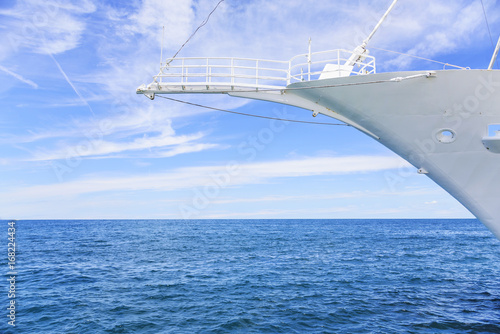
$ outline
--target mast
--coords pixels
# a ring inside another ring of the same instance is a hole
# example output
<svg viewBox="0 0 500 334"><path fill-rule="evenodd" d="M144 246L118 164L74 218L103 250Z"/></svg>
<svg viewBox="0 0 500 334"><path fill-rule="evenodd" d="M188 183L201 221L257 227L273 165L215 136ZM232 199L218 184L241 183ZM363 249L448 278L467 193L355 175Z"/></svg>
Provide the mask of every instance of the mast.
<svg viewBox="0 0 500 334"><path fill-rule="evenodd" d="M160 68L162 67L163 55L163 51L164 35L165 29L163 28L165 28L163 25L162 30L162 37L161 44L160 61Z"/></svg>
<svg viewBox="0 0 500 334"><path fill-rule="evenodd" d="M500 37L496 46L495 50L489 65L488 70L494 69L493 68L494 64L496 61L500 48Z"/></svg>
<svg viewBox="0 0 500 334"><path fill-rule="evenodd" d="M362 44L355 48L350 58L346 61L345 65L349 66L353 66L359 61L360 61L363 55L366 51L366 47L369 42L385 20L394 7L398 1L399 0L394 0L393 2L383 16L369 35L363 42Z"/></svg>
<svg viewBox="0 0 500 334"><path fill-rule="evenodd" d="M368 43L372 38L376 32L385 20L394 7L398 1L399 0L394 0L393 2L386 12L375 27L371 33L363 42L362 47L366 47Z"/></svg>

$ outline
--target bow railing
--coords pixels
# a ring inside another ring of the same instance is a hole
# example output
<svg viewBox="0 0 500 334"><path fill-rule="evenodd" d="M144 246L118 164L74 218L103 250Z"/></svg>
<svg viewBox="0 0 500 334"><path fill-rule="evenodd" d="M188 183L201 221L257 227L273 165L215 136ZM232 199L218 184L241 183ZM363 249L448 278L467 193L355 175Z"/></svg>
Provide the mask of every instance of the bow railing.
<svg viewBox="0 0 500 334"><path fill-rule="evenodd" d="M375 58L364 54L354 65L349 67L345 65L353 53L349 51L340 49L320 52L301 54L288 61L282 61L246 58L213 57L211 58L201 57L176 58L161 64L160 71L153 79L162 86L188 87L199 87L207 90L228 89L281 89L292 83L353 75L361 75L376 73Z"/></svg>

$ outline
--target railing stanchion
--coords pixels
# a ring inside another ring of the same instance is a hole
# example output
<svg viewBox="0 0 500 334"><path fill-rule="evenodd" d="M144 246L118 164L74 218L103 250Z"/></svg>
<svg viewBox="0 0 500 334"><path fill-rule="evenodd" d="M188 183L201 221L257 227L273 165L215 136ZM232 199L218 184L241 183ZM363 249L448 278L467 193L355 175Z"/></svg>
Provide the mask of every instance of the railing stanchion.
<svg viewBox="0 0 500 334"><path fill-rule="evenodd" d="M287 86L290 85L291 81L291 73L292 65L292 61L290 60L288 64L289 66L288 65L287 80Z"/></svg>
<svg viewBox="0 0 500 334"><path fill-rule="evenodd" d="M185 59L183 57L181 67L181 83L182 85L185 81L184 72Z"/></svg>
<svg viewBox="0 0 500 334"><path fill-rule="evenodd" d="M312 80L311 79L311 61L312 63L311 56L311 38L309 38L309 42L308 59L308 81Z"/></svg>
<svg viewBox="0 0 500 334"><path fill-rule="evenodd" d="M231 58L231 86L234 86L235 80L234 63L234 58Z"/></svg>
<svg viewBox="0 0 500 334"><path fill-rule="evenodd" d="M258 89L258 83L259 67L259 60L256 60L256 86Z"/></svg>
<svg viewBox="0 0 500 334"><path fill-rule="evenodd" d="M341 76L340 63L340 49L338 49L337 52L337 64L338 74L339 78Z"/></svg>
<svg viewBox="0 0 500 334"><path fill-rule="evenodd" d="M209 58L206 58L206 78L205 82L210 82L209 69Z"/></svg>

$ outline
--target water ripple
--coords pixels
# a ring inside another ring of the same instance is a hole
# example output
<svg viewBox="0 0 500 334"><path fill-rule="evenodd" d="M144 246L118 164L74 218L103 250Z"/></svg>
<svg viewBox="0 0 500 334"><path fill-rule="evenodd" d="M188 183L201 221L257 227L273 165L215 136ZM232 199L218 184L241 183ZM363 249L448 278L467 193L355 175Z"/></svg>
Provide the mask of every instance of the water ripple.
<svg viewBox="0 0 500 334"><path fill-rule="evenodd" d="M18 286L18 327L21 333L371 333L500 333L500 243L477 220L290 220L112 221L21 221L17 223L19 281ZM0 333L8 330L4 320L0 325ZM6 296L2 295L0 301L6 306Z"/></svg>

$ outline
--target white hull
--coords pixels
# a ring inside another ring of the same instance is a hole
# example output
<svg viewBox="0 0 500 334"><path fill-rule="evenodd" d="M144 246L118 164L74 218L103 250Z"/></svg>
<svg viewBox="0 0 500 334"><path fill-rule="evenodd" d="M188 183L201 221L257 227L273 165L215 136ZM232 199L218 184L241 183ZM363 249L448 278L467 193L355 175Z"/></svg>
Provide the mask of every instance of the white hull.
<svg viewBox="0 0 500 334"><path fill-rule="evenodd" d="M489 127L494 124L500 128L500 70L455 70L404 72L374 74L375 64L373 59L367 57L365 62L356 62L357 75L343 76L342 65L328 65L323 69L325 61L313 62L315 56L324 57L325 53L308 53L307 62L294 65L294 59L303 59L303 55L294 58L288 62L225 58L192 58L178 59L180 66L164 65L152 84L139 87L137 92L153 99L155 94L186 93L225 93L233 96L271 101L300 107L338 119L369 135L418 168L419 172L428 176L453 196L481 221L500 239L500 136L489 136ZM332 64L342 64L341 50L330 51L339 58ZM302 73L302 68L307 68L306 73Z"/></svg>
<svg viewBox="0 0 500 334"><path fill-rule="evenodd" d="M409 72L387 73L304 82L289 85L284 94L252 93L229 94L244 97L257 98L290 104L320 112L349 123L367 133L416 167L453 196L500 238L500 152L495 153L495 147L500 141L500 137L488 137L488 129L490 125L500 124L500 71L482 70L447 70L434 72L430 77L423 76L400 81L389 81L398 77L412 77L422 72Z"/></svg>

